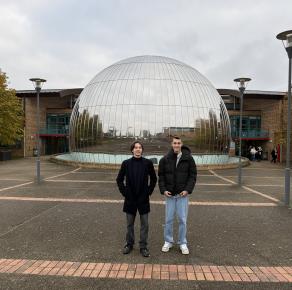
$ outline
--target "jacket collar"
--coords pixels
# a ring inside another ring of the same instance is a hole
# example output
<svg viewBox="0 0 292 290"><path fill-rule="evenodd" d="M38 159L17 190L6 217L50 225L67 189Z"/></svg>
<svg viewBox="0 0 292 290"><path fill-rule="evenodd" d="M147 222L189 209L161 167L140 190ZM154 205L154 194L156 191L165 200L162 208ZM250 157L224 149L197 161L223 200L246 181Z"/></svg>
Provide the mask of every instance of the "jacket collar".
<svg viewBox="0 0 292 290"><path fill-rule="evenodd" d="M187 146L183 145L182 148L182 152L181 150L182 154L180 160L187 160L189 156L191 153L190 149ZM167 152L166 158L171 159L175 159L175 154L172 148L171 148L168 153Z"/></svg>

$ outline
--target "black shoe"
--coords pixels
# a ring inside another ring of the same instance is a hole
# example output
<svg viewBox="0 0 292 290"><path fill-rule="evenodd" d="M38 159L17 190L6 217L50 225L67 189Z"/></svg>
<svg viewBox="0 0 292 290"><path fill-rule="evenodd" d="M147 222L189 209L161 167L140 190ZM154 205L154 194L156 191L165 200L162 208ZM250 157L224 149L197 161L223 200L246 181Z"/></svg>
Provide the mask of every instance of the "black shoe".
<svg viewBox="0 0 292 290"><path fill-rule="evenodd" d="M150 255L150 253L148 249L146 248L142 248L141 247L140 252L143 257L149 257Z"/></svg>
<svg viewBox="0 0 292 290"><path fill-rule="evenodd" d="M125 247L123 249L123 254L128 254L133 250L133 246L131 245L125 245Z"/></svg>

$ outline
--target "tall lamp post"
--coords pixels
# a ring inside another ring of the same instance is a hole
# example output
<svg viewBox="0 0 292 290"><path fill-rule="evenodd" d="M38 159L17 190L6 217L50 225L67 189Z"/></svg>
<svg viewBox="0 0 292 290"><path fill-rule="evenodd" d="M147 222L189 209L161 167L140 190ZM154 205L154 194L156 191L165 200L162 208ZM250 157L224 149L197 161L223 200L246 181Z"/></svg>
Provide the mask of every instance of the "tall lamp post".
<svg viewBox="0 0 292 290"><path fill-rule="evenodd" d="M32 81L33 84L37 94L37 134L37 151L36 170L37 178L37 182L39 185L41 181L40 174L40 140L39 136L40 132L40 127L39 108L39 97L42 86L45 81L46 83L46 80L45 79L37 78L31 78L30 81Z"/></svg>
<svg viewBox="0 0 292 290"><path fill-rule="evenodd" d="M285 205L289 205L290 203L290 155L291 133L291 69L292 47L292 30L288 30L280 33L276 36L276 38L282 41L285 48L287 52L289 60L288 85L288 105L287 130L286 160L285 177Z"/></svg>
<svg viewBox="0 0 292 290"><path fill-rule="evenodd" d="M246 88L247 84L251 79L250 78L240 77L242 78L237 78L233 80L236 82L236 83L240 92L240 115L239 134L239 156L238 175L238 185L241 186L242 184L242 159L241 155L242 155L241 151L242 145L242 123L243 105L243 98L244 92Z"/></svg>

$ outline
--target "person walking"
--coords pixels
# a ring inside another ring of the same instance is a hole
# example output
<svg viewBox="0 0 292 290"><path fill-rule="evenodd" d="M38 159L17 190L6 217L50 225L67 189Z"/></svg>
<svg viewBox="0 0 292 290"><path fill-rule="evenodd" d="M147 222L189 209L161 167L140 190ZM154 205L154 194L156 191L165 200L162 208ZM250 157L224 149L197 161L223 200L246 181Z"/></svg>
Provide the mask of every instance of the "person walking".
<svg viewBox="0 0 292 290"><path fill-rule="evenodd" d="M276 163L277 159L277 152L276 148L273 148L272 152L271 153L272 158L271 162L274 163Z"/></svg>
<svg viewBox="0 0 292 290"><path fill-rule="evenodd" d="M259 146L257 152L258 152L258 156L257 161L261 162L260 161L262 160L263 156L263 150L261 146Z"/></svg>
<svg viewBox="0 0 292 290"><path fill-rule="evenodd" d="M173 223L175 214L177 215L179 224L178 239L178 243L182 254L189 255L189 249L188 249L186 236L187 232L187 224L188 208L189 194L191 194L194 188L196 182L197 172L196 165L189 148L183 145L182 141L178 136L174 136L171 144L172 148L160 161L158 170L159 182L158 180L160 192L165 196L166 205L165 210L164 244L162 248L162 252L168 252L172 248L174 243L173 232Z"/></svg>
<svg viewBox="0 0 292 290"><path fill-rule="evenodd" d="M123 254L128 254L132 251L135 242L134 225L137 211L139 212L140 218L140 240L139 244L140 248L140 252L143 257L149 257L150 253L147 246L149 226L148 221L148 217L150 210L150 206L149 197L152 193L156 185L157 179L152 161L142 157L142 155L144 148L141 142L137 141L131 145L132 158L123 161L116 180L119 190L124 197L124 203L123 210L126 214L127 227L126 240L126 244L123 249ZM148 182L150 177L150 183Z"/></svg>

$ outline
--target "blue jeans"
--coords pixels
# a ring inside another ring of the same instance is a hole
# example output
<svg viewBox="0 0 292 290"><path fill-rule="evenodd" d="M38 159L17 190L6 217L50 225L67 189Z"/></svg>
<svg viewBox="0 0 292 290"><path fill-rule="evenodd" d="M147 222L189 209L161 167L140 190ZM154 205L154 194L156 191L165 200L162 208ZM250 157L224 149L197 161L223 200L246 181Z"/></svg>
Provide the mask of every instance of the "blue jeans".
<svg viewBox="0 0 292 290"><path fill-rule="evenodd" d="M188 200L189 200L188 196L182 197L178 195L177 196L171 197L166 197L166 205L165 220L164 237L165 241L170 243L174 243L173 234L173 225L175 214L177 215L178 219L179 226L178 237L178 243L179 245L183 244L187 244L186 234L187 230L187 226L188 204Z"/></svg>

